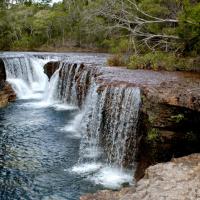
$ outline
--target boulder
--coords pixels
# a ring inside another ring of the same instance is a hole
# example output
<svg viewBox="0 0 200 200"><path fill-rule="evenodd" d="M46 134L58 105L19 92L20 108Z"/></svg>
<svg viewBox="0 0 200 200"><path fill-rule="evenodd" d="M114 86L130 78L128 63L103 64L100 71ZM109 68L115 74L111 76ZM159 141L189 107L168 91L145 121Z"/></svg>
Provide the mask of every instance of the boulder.
<svg viewBox="0 0 200 200"><path fill-rule="evenodd" d="M161 163L150 167L146 170L145 175L136 185L128 188L124 188L117 192L109 191L107 190L98 192L94 194L89 194L81 197L80 200L142 200L140 199L147 200L160 200L164 199L171 200L199 199L200 197L200 154L192 154L192 155L176 159L166 163Z"/></svg>
<svg viewBox="0 0 200 200"><path fill-rule="evenodd" d="M49 80L50 80L55 71L59 68L60 62L58 61L50 61L52 62L48 62L48 63L44 65L44 73L48 76Z"/></svg>

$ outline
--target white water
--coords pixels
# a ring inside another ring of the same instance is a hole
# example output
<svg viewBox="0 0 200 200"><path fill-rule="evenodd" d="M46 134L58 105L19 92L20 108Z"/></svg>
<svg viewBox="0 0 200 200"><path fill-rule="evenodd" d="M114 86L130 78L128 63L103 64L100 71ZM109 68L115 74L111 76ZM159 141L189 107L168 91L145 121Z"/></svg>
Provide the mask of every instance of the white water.
<svg viewBox="0 0 200 200"><path fill-rule="evenodd" d="M19 57L11 57L3 58L6 67L7 81L11 84L19 99L28 99L32 98L41 99L44 91L48 82L47 76L44 74L43 69L44 64L48 62L50 60L44 60L33 57L27 55L25 56L26 55Z"/></svg>
<svg viewBox="0 0 200 200"><path fill-rule="evenodd" d="M59 74L60 66L59 69L56 70L52 76L49 83L46 87L45 92L43 99L44 103L45 101L47 105L51 105L57 102L58 102L57 95L56 97L57 92L57 90L59 79Z"/></svg>
<svg viewBox="0 0 200 200"><path fill-rule="evenodd" d="M101 163L95 162L87 163L75 165L70 172L80 174L84 176L87 176L87 179L97 184L103 185L104 187L112 189L119 189L122 185L124 183L129 183L131 186L133 183L133 171L123 170L121 168L113 167L112 166Z"/></svg>
<svg viewBox="0 0 200 200"><path fill-rule="evenodd" d="M100 184L106 186L104 187L112 189L115 188L117 189L121 187L123 183L129 183L130 185L133 184L133 173L130 171L124 171L118 168L109 166L105 166L99 170L95 175L90 178L90 180L94 181L96 184Z"/></svg>
<svg viewBox="0 0 200 200"><path fill-rule="evenodd" d="M85 174L90 175L88 178L96 184L101 184L109 188L117 188L126 181L132 184L133 171L128 171L123 169L123 165L130 165L134 170L134 160L135 156L137 139L136 130L137 126L140 101L140 92L138 88L127 87L123 85L101 88L99 93L97 92L100 86L96 84L91 74L90 67L88 70L79 66L62 63L51 79L48 98L50 102L59 102L64 105L70 104L69 108L77 107L79 101L81 104L81 109L78 115L68 124L61 131L71 132L72 137L81 137L79 162L71 169L72 173ZM88 74L90 74L90 81L89 79L90 88L87 89L88 85ZM130 148L132 152L130 156ZM86 99L84 96L86 93Z"/></svg>
<svg viewBox="0 0 200 200"><path fill-rule="evenodd" d="M138 88L128 88L122 85L118 87L105 87L101 94L97 92L99 85L93 84L87 97L83 112L82 113L81 128L82 138L80 148L80 156L78 164L72 168L72 172L80 174L89 174L89 180L93 181L96 184L101 184L108 188L119 188L124 183L128 182L129 184L133 184L133 171L135 167L134 161L136 148L136 132L140 100L140 92ZM127 159L133 170L128 171L123 168L123 164ZM129 153L131 147L131 154L132 158L127 157Z"/></svg>
<svg viewBox="0 0 200 200"><path fill-rule="evenodd" d="M84 113L83 112L79 112L72 121L63 128L60 130L73 133L73 137L81 137L81 127L80 125L82 120L84 116L83 115ZM78 107L73 107L72 105L72 108L76 108Z"/></svg>
<svg viewBox="0 0 200 200"><path fill-rule="evenodd" d="M43 72L43 65L50 60L28 57L8 59L4 60L6 67L8 80L12 85L19 99L36 98L40 101L31 105L39 108L48 106L52 106L57 110L68 110L77 109L77 105L81 106L80 113L69 123L61 130L72 133L72 137L81 137L80 154L79 163L72 168L71 173L88 174L87 178L96 184L100 184L110 188L119 188L123 182L127 182L132 183L133 172L130 172L123 169L123 163L129 159L134 169L134 160L136 149L136 132L139 108L140 100L140 92L138 88L127 88L126 86L112 87L105 87L99 94L97 91L100 86L95 83L90 71L84 70L79 70L79 66L69 65L61 62L59 69L53 75L49 84L47 77ZM131 148L132 158L127 157ZM88 77L90 78L89 83L91 88L87 89L88 81ZM59 72L61 72L61 79Z"/></svg>
<svg viewBox="0 0 200 200"><path fill-rule="evenodd" d="M118 87L105 87L103 91L99 95L97 92L98 86L93 87L90 94L88 96L85 106L84 117L81 123L82 136L82 140L80 150L80 162L88 161L88 150L93 153L93 157L92 162L98 160L102 153L102 144L104 150L106 154L106 159L109 164L123 167L125 160L129 160L126 162L133 162L134 158L134 154L136 149L136 136L137 138L136 131L138 119L138 115L140 102L140 92L138 88L125 88L127 87L122 85ZM132 150L132 158L128 158L127 155L130 147Z"/></svg>

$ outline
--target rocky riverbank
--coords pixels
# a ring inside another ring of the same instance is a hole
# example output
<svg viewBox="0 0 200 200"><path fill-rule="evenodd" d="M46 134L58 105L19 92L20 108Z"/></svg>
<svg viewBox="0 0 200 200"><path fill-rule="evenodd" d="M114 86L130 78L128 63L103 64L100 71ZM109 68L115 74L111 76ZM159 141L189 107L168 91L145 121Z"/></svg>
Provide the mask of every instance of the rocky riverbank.
<svg viewBox="0 0 200 200"><path fill-rule="evenodd" d="M124 188L118 192L109 191L107 190L99 192L95 194L89 194L84 196L79 199L84 200L142 200L159 200L163 199L172 200L187 200L185 199L195 200L200 198L200 154L195 154L177 159L174 159L170 162L157 164L157 165L149 167L146 171L144 178L139 181L136 185L132 187Z"/></svg>
<svg viewBox="0 0 200 200"><path fill-rule="evenodd" d="M0 108L3 107L4 107L10 102L14 101L16 99L16 95L11 86L7 81L6 83L6 72L3 60L1 58L0 60Z"/></svg>

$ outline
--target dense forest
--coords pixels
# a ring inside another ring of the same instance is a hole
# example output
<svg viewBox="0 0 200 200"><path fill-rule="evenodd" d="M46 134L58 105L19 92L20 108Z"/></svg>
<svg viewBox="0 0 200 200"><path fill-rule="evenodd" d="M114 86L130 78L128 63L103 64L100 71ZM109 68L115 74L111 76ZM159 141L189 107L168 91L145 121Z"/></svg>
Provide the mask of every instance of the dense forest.
<svg viewBox="0 0 200 200"><path fill-rule="evenodd" d="M146 61L151 59L150 65L157 68L158 64L153 63L160 59L165 60L168 66L173 63L184 68L197 62L197 58L200 52L200 4L198 0L66 0L54 4L48 0L39 1L23 0L0 0L0 50L49 50L79 48L89 50L107 51L118 54L109 60L110 64L117 65L121 65L128 62L130 66L143 68L150 64Z"/></svg>

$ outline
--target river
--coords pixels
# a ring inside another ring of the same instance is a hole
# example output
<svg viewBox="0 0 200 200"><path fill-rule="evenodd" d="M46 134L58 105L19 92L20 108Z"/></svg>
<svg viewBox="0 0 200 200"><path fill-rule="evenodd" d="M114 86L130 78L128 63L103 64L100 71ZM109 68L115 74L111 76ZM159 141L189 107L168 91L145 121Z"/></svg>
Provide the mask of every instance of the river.
<svg viewBox="0 0 200 200"><path fill-rule="evenodd" d="M7 78L14 88L18 97L17 101L0 110L0 200L78 200L82 194L94 192L100 189L110 188L115 189L120 187L122 183L127 182L132 183L132 173L127 174L116 168L106 164L98 163L79 163L80 159L81 134L73 127L80 116L81 112L77 107L52 101L48 97L48 91L52 85L48 83L46 75L42 72L44 63L50 60L62 59L89 63L93 60L97 61L96 64L105 63L106 55L68 54L41 54L34 55L30 53L5 53L3 54L7 69Z"/></svg>

